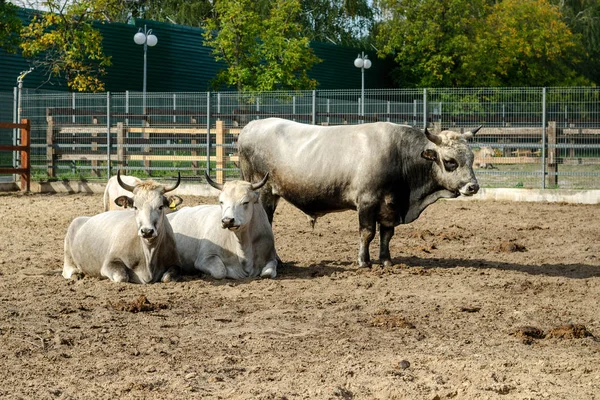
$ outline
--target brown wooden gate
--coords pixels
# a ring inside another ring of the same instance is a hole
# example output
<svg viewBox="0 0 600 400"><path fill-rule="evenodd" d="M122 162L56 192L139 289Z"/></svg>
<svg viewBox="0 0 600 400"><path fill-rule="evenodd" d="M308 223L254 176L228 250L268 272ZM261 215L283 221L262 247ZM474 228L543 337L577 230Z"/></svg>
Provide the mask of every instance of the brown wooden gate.
<svg viewBox="0 0 600 400"><path fill-rule="evenodd" d="M27 119L22 119L20 124L0 122L0 128L9 129L21 129L21 145L0 145L0 151L21 151L21 165L17 168L0 168L0 173L5 174L20 174L21 178L21 190L30 191L30 142L31 129L30 128L30 121Z"/></svg>

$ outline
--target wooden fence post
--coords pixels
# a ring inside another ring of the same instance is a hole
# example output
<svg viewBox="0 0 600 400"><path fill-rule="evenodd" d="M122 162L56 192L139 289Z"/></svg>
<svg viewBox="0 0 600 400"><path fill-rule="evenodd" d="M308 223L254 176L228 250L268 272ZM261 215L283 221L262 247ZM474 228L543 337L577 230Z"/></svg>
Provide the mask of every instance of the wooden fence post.
<svg viewBox="0 0 600 400"><path fill-rule="evenodd" d="M547 136L547 146L548 150L547 155L547 183L548 187L556 187L558 184L558 152L556 147L557 141L557 134L556 121L548 121Z"/></svg>
<svg viewBox="0 0 600 400"><path fill-rule="evenodd" d="M55 161L56 159L54 145L54 123L52 115L47 115L47 132L46 136L47 148L46 154L47 164L47 175L50 177L55 177Z"/></svg>
<svg viewBox="0 0 600 400"><path fill-rule="evenodd" d="M225 130L224 125L224 121L220 120L217 120L216 123L215 153L216 157L216 181L221 184L225 182L225 173L224 169L225 165L224 156Z"/></svg>
<svg viewBox="0 0 600 400"><path fill-rule="evenodd" d="M21 191L25 188L28 193L30 191L31 171L30 152L31 136L31 125L29 119L22 119L19 123L27 125L21 129L21 146L25 147L21 150L21 168L25 169L25 173L21 173Z"/></svg>
<svg viewBox="0 0 600 400"><path fill-rule="evenodd" d="M144 167L146 172L150 177L151 175L151 169L150 171L151 164L150 160L144 157ZM148 139L148 143L149 142L150 136L149 132L148 132L144 129L142 135L143 139ZM148 146L143 148L144 154L148 156L151 151L151 147ZM142 125L146 128L150 126L148 120L144 120Z"/></svg>
<svg viewBox="0 0 600 400"><path fill-rule="evenodd" d="M125 130L123 122L118 122L117 125L117 162L119 165L118 169L121 171L121 174L125 174L126 161L125 154L126 151L125 146Z"/></svg>

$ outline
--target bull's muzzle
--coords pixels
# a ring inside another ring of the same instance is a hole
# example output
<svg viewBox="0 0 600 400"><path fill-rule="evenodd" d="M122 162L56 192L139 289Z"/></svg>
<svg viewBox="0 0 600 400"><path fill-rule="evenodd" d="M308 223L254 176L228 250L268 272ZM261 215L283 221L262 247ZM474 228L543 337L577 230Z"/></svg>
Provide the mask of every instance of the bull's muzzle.
<svg viewBox="0 0 600 400"><path fill-rule="evenodd" d="M467 184L461 191L461 195L462 194L466 196L471 196L477 193L480 187L478 183L476 182Z"/></svg>
<svg viewBox="0 0 600 400"><path fill-rule="evenodd" d="M141 236L145 239L151 239L155 236L155 232L153 228L141 228L140 231L140 236Z"/></svg>
<svg viewBox="0 0 600 400"><path fill-rule="evenodd" d="M225 229L234 230L239 228L239 226L235 224L235 220L234 218L224 217L226 218L222 218L221 222L222 224L222 228Z"/></svg>

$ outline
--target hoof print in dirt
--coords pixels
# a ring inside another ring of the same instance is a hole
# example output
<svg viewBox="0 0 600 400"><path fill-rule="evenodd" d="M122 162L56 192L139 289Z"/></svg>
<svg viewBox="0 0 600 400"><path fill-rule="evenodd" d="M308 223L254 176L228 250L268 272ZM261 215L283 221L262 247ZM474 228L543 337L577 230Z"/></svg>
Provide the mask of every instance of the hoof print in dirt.
<svg viewBox="0 0 600 400"><path fill-rule="evenodd" d="M138 298L130 302L125 301L121 300L115 303L108 302L109 306L114 309L120 311L125 311L133 313L155 311L168 308L167 304L152 303L147 299L145 295L140 295Z"/></svg>
<svg viewBox="0 0 600 400"><path fill-rule="evenodd" d="M524 252L528 250L524 246L517 243L513 241L504 241L494 248L494 251L499 252L509 253L520 252Z"/></svg>

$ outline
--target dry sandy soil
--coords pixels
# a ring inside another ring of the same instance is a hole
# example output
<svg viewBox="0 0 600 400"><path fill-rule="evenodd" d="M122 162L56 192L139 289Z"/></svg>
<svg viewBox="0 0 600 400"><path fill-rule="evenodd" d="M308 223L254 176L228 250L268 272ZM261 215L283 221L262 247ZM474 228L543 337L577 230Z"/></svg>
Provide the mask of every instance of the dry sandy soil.
<svg viewBox="0 0 600 400"><path fill-rule="evenodd" d="M274 228L278 252L284 263L276 280L215 281L202 276L186 277L182 282L150 285L120 284L90 278L68 281L60 276L64 233L73 217L101 212L102 202L100 195L44 195L0 194L0 397L12 399L398 399L600 399L600 206L469 201L440 201L429 207L415 223L398 227L391 244L394 267L359 270L356 262L358 245L357 218L354 212L333 214L319 220L313 231L300 211L285 203L277 211ZM215 203L215 198L184 197L186 204ZM379 252L375 242L371 254Z"/></svg>

